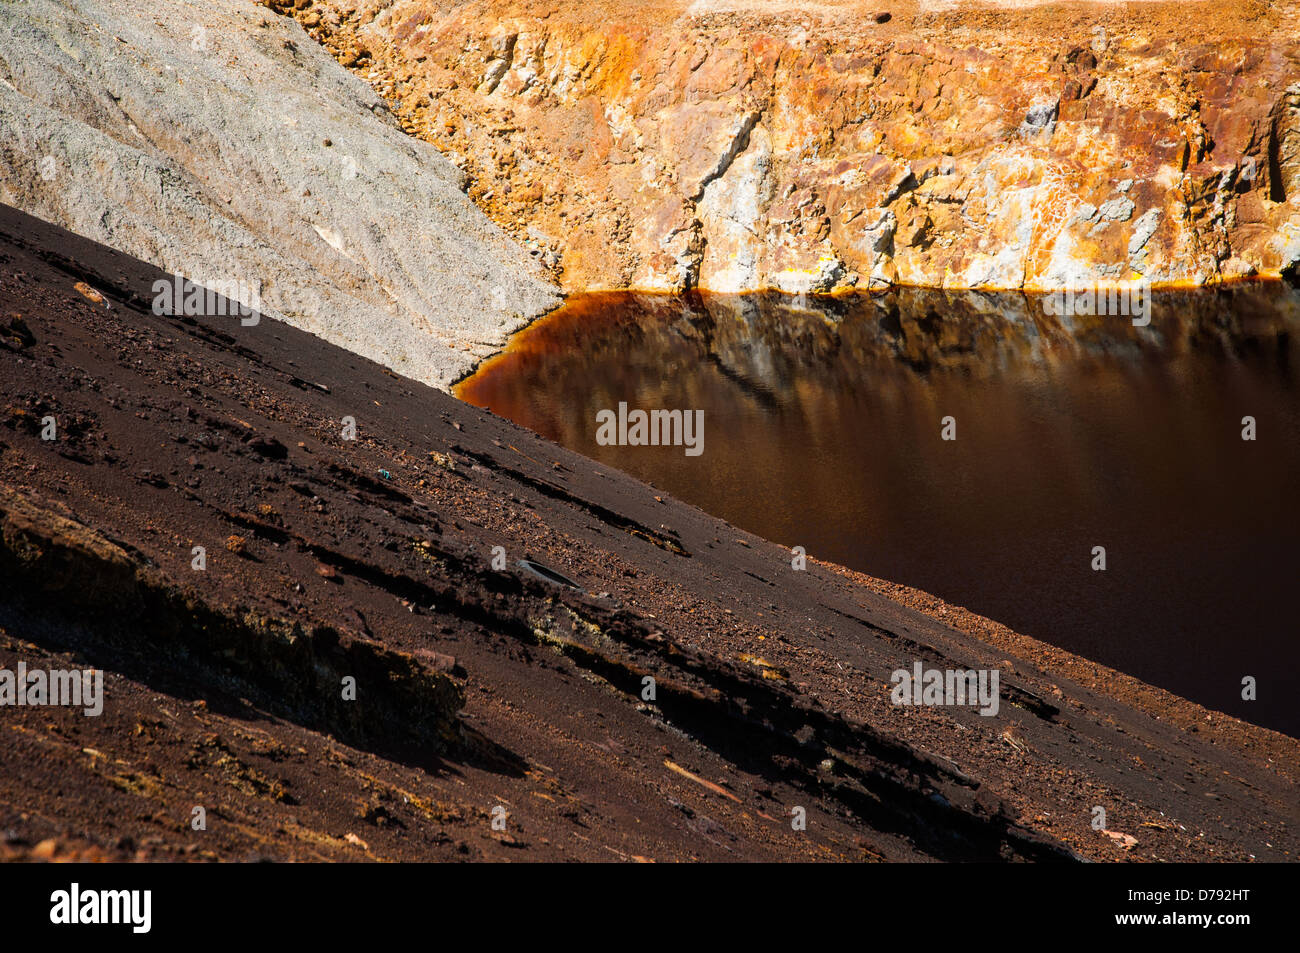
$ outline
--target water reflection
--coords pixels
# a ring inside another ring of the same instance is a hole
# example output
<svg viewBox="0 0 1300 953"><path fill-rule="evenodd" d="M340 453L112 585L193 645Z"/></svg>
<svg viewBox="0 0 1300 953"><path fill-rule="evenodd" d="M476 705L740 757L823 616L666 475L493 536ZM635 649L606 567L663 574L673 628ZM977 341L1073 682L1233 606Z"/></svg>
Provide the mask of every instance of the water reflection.
<svg viewBox="0 0 1300 953"><path fill-rule="evenodd" d="M803 300L780 295L704 296L585 295L517 337L507 352L459 387L459 395L603 462L624 469L751 531L872 574L922 588L1031 634L1248 719L1300 735L1300 652L1288 600L1300 537L1300 403L1293 374L1300 296L1283 286L1259 284L1214 291L1156 294L1150 326L1136 329L1126 317L1047 317L1038 300L1017 294L947 293L902 289L877 297ZM704 409L705 454L688 458L680 448L597 446L595 414L624 400L632 407ZM1244 675L1260 679L1259 702L1239 699ZM1108 571L1091 571L1091 550L1106 547ZM955 417L957 440L940 440L941 418ZM1258 440L1241 440L1244 416L1255 417Z"/></svg>

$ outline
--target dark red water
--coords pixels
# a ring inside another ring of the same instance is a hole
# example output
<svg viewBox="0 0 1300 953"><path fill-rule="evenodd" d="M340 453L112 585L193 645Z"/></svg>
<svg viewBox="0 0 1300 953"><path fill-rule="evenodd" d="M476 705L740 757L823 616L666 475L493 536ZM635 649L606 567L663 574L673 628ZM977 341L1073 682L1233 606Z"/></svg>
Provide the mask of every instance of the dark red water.
<svg viewBox="0 0 1300 953"><path fill-rule="evenodd" d="M1136 330L1125 318L1074 318L1067 328L1026 297L903 291L882 297L803 302L783 296L581 296L518 336L508 351L459 387L459 395L613 467L627 471L750 531L879 577L924 589L1029 634L1253 722L1300 736L1300 633L1294 608L1300 535L1300 395L1296 379L1300 296L1280 285L1157 295L1151 326ZM645 409L703 409L704 453L688 457L681 447L598 446L596 413L623 403ZM1244 675L1258 680L1258 701L1240 698ZM955 417L956 440L941 440L941 417ZM1257 440L1242 440L1242 417L1256 418ZM1093 547L1105 546L1107 570L1093 571Z"/></svg>

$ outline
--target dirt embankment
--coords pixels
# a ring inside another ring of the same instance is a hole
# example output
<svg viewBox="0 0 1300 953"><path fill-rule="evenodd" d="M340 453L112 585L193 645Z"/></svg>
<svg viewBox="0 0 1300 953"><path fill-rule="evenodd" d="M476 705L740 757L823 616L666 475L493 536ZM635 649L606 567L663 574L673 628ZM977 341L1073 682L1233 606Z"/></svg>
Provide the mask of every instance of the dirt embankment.
<svg viewBox="0 0 1300 953"><path fill-rule="evenodd" d="M136 859L1070 859L1295 859L1299 742L1205 710L967 615L896 589L814 562L796 572L787 552L501 420L277 321L157 317L149 310L155 269L6 208L0 214L0 668L106 669L103 715L62 707L0 707L0 856ZM918 662L939 669L998 669L1002 704L992 717L965 707L899 707L889 701L890 673ZM1092 829L1096 806L1106 809L1107 830ZM194 829L194 807L206 809L206 830Z"/></svg>
<svg viewBox="0 0 1300 953"><path fill-rule="evenodd" d="M1288 2L1017 3L907 2L780 3L498 0L266 0L268 6L294 16L340 60L388 99L407 131L434 144L469 173L472 198L556 272L567 291L605 288L822 291L896 283L955 288L1041 289L1140 280L1176 286L1279 273L1300 261L1300 18Z"/></svg>

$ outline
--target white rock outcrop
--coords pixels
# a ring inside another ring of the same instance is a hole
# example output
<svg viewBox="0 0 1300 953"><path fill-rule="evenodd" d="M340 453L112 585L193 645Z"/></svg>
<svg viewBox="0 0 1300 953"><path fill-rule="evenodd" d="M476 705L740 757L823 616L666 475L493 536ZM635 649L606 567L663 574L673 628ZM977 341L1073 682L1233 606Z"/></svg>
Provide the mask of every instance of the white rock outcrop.
<svg viewBox="0 0 1300 953"><path fill-rule="evenodd" d="M444 388L501 345L509 333L559 303L555 285L539 264L483 215L464 194L464 175L432 146L407 136L372 89L337 63L293 21L245 0L17 0L0 4L0 201L196 281L236 281L257 288L265 312L417 379Z"/></svg>

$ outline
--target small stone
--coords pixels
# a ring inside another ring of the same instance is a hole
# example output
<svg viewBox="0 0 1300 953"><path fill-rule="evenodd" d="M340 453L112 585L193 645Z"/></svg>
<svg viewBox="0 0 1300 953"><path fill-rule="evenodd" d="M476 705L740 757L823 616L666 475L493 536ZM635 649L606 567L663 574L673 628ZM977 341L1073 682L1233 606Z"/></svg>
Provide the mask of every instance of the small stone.
<svg viewBox="0 0 1300 953"><path fill-rule="evenodd" d="M1133 836L1115 831L1103 830L1102 833L1114 840L1122 850L1130 850L1138 844L1137 840Z"/></svg>
<svg viewBox="0 0 1300 953"><path fill-rule="evenodd" d="M1102 219L1113 221L1126 221L1130 219L1135 208L1134 202L1125 197L1107 200L1098 209L1099 215Z"/></svg>
<svg viewBox="0 0 1300 953"><path fill-rule="evenodd" d="M445 673L451 673L455 671L457 667L457 662L454 656L447 654L434 651L424 654L424 657L432 668L437 671Z"/></svg>
<svg viewBox="0 0 1300 953"><path fill-rule="evenodd" d="M104 297L96 290L84 282L77 282L74 287L81 295L96 304L104 304Z"/></svg>

